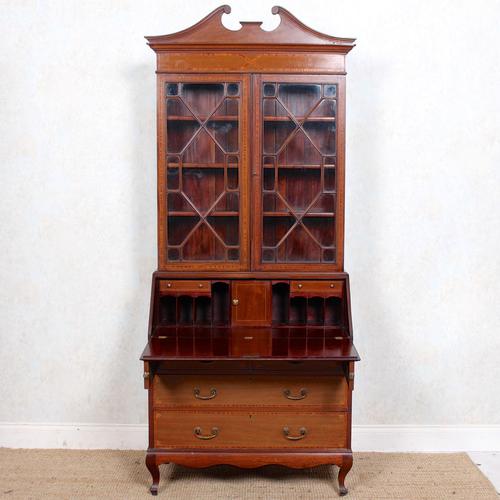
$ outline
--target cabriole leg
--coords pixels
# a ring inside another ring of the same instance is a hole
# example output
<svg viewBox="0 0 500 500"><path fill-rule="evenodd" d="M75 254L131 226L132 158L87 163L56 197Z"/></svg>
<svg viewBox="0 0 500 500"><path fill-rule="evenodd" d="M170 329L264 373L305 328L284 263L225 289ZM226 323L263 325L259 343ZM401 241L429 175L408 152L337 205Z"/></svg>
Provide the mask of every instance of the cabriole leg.
<svg viewBox="0 0 500 500"><path fill-rule="evenodd" d="M346 476L350 470L353 464L353 460L352 456L344 457L342 465L340 467L338 475L339 493L340 497L346 495L348 491L344 483Z"/></svg>
<svg viewBox="0 0 500 500"><path fill-rule="evenodd" d="M152 484L150 488L151 495L158 495L158 489L160 476L159 467L157 464L155 454L147 454L146 459L146 465L152 477Z"/></svg>

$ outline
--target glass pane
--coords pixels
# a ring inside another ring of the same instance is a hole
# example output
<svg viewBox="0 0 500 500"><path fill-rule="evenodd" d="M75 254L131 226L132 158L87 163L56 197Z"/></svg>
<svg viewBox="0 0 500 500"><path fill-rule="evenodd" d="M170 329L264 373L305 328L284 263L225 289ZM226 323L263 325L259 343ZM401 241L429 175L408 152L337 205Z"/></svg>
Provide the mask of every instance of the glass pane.
<svg viewBox="0 0 500 500"><path fill-rule="evenodd" d="M168 216L168 244L170 245L177 246L183 243L190 233L195 227L200 220L200 217L184 216Z"/></svg>
<svg viewBox="0 0 500 500"><path fill-rule="evenodd" d="M182 102L178 99L167 99L167 153L182 153L186 146L192 141L201 126L194 116Z"/></svg>
<svg viewBox="0 0 500 500"><path fill-rule="evenodd" d="M303 129L310 139L310 141L316 150L322 155L332 155L336 153L335 148L336 137L335 130L335 122L319 122L312 119L307 119L303 126Z"/></svg>
<svg viewBox="0 0 500 500"><path fill-rule="evenodd" d="M280 100L289 112L298 118L303 117L310 113L318 103L321 97L321 85L313 84L290 84L287 83L279 85L278 96Z"/></svg>
<svg viewBox="0 0 500 500"><path fill-rule="evenodd" d="M309 136L307 136L302 128L300 128L290 141L289 141L281 151L278 157L278 164L281 166L319 166L322 159L321 154L317 147L313 144Z"/></svg>
<svg viewBox="0 0 500 500"><path fill-rule="evenodd" d="M178 84L174 83L168 83L166 89L167 87L167 95L171 96L179 94L178 93Z"/></svg>
<svg viewBox="0 0 500 500"><path fill-rule="evenodd" d="M320 262L320 247L305 229L303 225L297 224L283 242L278 247L277 262Z"/></svg>
<svg viewBox="0 0 500 500"><path fill-rule="evenodd" d="M335 198L333 194L322 193L316 200L309 209L308 213L315 214L325 214L323 213L333 214L335 210Z"/></svg>
<svg viewBox="0 0 500 500"><path fill-rule="evenodd" d="M215 232L219 237L222 243L227 246L233 246L238 245L239 240L238 221L237 217L222 217L208 217L208 222Z"/></svg>
<svg viewBox="0 0 500 500"><path fill-rule="evenodd" d="M236 261L240 260L239 221L240 198L239 193L239 152L240 148L239 124L241 89L240 84L235 82L205 83L187 83L168 82L166 86L166 133L167 155L166 161L167 215L167 257L169 261Z"/></svg>
<svg viewBox="0 0 500 500"><path fill-rule="evenodd" d="M182 191L187 199L204 214L210 209L223 194L224 190L224 177L222 168L207 168L203 169L187 168L183 168L182 179Z"/></svg>
<svg viewBox="0 0 500 500"><path fill-rule="evenodd" d="M274 169L269 168L265 168L263 172L263 190L268 191L273 191L275 188L275 173Z"/></svg>
<svg viewBox="0 0 500 500"><path fill-rule="evenodd" d="M263 89L264 96L274 96L276 93L276 85L273 83L266 83L268 84L264 84Z"/></svg>
<svg viewBox="0 0 500 500"><path fill-rule="evenodd" d="M228 168L227 171L227 189L233 190L237 190L239 181L238 176L238 169L236 168Z"/></svg>
<svg viewBox="0 0 500 500"><path fill-rule="evenodd" d="M173 190L177 190L179 187L179 169L177 168L167 168L167 188Z"/></svg>
<svg viewBox="0 0 500 500"><path fill-rule="evenodd" d="M239 249L237 248L232 248L228 250L228 260L235 261L239 260Z"/></svg>
<svg viewBox="0 0 500 500"><path fill-rule="evenodd" d="M263 233L263 245L266 247L275 247L286 235L290 230L296 221L293 217L279 216L264 216Z"/></svg>
<svg viewBox="0 0 500 500"><path fill-rule="evenodd" d="M237 83L229 83L227 86L227 94L230 96L234 96L238 95L239 91L239 84Z"/></svg>
<svg viewBox="0 0 500 500"><path fill-rule="evenodd" d="M335 169L333 168L325 168L324 171L324 191L327 192L335 192Z"/></svg>
<svg viewBox="0 0 500 500"><path fill-rule="evenodd" d="M179 260L179 250L176 248L169 248L168 251L168 260L175 261Z"/></svg>
<svg viewBox="0 0 500 500"><path fill-rule="evenodd" d="M219 239L207 223L202 223L194 230L183 246L183 260L196 260L200 261L213 260L224 260L225 256L225 249L224 245Z"/></svg>
<svg viewBox="0 0 500 500"><path fill-rule="evenodd" d="M184 83L182 86L182 90L181 95L183 100L197 116L203 120L215 110L221 102L224 95L224 85L221 83Z"/></svg>
<svg viewBox="0 0 500 500"><path fill-rule="evenodd" d="M326 84L328 85L324 85L324 96L327 97L336 97L336 85L332 85Z"/></svg>
<svg viewBox="0 0 500 500"><path fill-rule="evenodd" d="M335 84L301 83L274 83L264 82L262 89L263 136L262 141L262 200L263 220L262 249L261 258L263 263L334 263L336 258L335 243L336 169L336 133L337 89Z"/></svg>
<svg viewBox="0 0 500 500"><path fill-rule="evenodd" d="M264 131L263 150L264 154L274 154L280 151L281 148L287 139L289 140L292 133L296 128L296 126L290 118L284 116L283 120L277 121L273 121L269 120L264 122Z"/></svg>
<svg viewBox="0 0 500 500"><path fill-rule="evenodd" d="M237 121L213 119L208 122L207 127L216 143L218 148L227 153L234 153L238 152L238 125Z"/></svg>
<svg viewBox="0 0 500 500"><path fill-rule="evenodd" d="M308 216L303 219L304 228L307 229L309 236L316 241L323 247L333 247L335 239L335 233L334 218L333 216L325 217L318 217Z"/></svg>
<svg viewBox="0 0 500 500"><path fill-rule="evenodd" d="M320 103L312 112L309 116L313 117L334 118L336 114L336 101L332 99L323 99Z"/></svg>
<svg viewBox="0 0 500 500"><path fill-rule="evenodd" d="M315 169L301 169L296 168L292 169L279 169L278 192L281 196L294 211L300 213L305 211L314 201L321 191L321 173L319 168Z"/></svg>

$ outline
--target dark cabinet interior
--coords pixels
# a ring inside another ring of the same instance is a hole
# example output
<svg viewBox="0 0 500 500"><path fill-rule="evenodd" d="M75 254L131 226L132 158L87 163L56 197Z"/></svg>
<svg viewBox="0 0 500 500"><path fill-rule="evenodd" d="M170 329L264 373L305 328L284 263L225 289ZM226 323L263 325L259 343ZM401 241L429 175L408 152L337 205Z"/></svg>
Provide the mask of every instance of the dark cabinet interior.
<svg viewBox="0 0 500 500"><path fill-rule="evenodd" d="M164 289L158 299L158 312L154 322L154 327L173 326L221 327L235 325L284 327L307 326L347 329L346 318L347 303L344 294L343 282L338 281L339 289L313 290L299 293L291 291L290 282L284 281L273 282L267 281L240 280L231 282L212 281L209 285L210 289L202 294L193 286L193 293L189 294L186 290Z"/></svg>
<svg viewBox="0 0 500 500"><path fill-rule="evenodd" d="M214 282L210 284L210 293L206 295L199 295L196 290L196 294L190 295L185 291L177 292L162 292L162 295L158 298L159 304L158 317L157 326L170 326L174 325L189 326L228 326L230 322L229 289L229 282Z"/></svg>

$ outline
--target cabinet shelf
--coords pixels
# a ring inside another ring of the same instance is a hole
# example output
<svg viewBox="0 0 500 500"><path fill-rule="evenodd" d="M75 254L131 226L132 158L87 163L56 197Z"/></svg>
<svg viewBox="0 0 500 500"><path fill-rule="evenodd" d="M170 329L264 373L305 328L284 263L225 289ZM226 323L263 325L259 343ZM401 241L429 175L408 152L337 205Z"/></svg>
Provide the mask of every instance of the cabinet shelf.
<svg viewBox="0 0 500 500"><path fill-rule="evenodd" d="M204 122L208 119L210 121L236 121L240 120L238 116L221 115L215 116L211 116L210 118L201 116L199 119L192 116L171 115L167 115L167 121L178 121L197 122L199 121Z"/></svg>
<svg viewBox="0 0 500 500"><path fill-rule="evenodd" d="M312 116L314 117L294 117L299 122L303 121L304 119L308 122L332 122L336 121L334 117L330 116L322 117ZM263 120L267 122L293 122L289 116L263 116Z"/></svg>
<svg viewBox="0 0 500 500"><path fill-rule="evenodd" d="M294 214L287 212L273 212L267 211L262 213L264 217L295 217L295 215L300 215L304 217L323 217L327 218L336 216L334 212L321 212L313 213L309 212L304 214L299 212Z"/></svg>
<svg viewBox="0 0 500 500"><path fill-rule="evenodd" d="M279 164L277 165L278 169L312 169L331 168L335 168L335 165L331 164L331 165L309 164ZM276 167L273 165L265 164L264 163L263 168L268 169L273 169Z"/></svg>
<svg viewBox="0 0 500 500"><path fill-rule="evenodd" d="M233 164L215 163L210 163L182 163L182 167L183 168L207 169L222 168L226 167L229 168L238 168L237 164ZM181 165L180 163L168 162L167 166L171 168L179 168Z"/></svg>
<svg viewBox="0 0 500 500"><path fill-rule="evenodd" d="M173 217L198 217L198 214L196 212L182 211L168 211L166 215ZM218 212L213 212L207 215L207 217L238 217L239 213L236 211L216 211Z"/></svg>

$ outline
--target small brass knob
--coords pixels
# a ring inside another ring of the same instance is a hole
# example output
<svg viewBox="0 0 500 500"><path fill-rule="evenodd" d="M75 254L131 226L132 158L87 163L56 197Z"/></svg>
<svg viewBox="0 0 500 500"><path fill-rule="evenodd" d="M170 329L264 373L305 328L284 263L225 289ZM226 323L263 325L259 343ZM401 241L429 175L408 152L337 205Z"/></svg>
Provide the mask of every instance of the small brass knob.
<svg viewBox="0 0 500 500"><path fill-rule="evenodd" d="M233 305L236 306L239 304L239 300L237 299L233 299L232 302Z"/></svg>
<svg viewBox="0 0 500 500"><path fill-rule="evenodd" d="M143 378L145 379L149 378L150 374L150 372L144 372L143 374Z"/></svg>
<svg viewBox="0 0 500 500"><path fill-rule="evenodd" d="M332 283L330 283L330 288L334 288L334 284Z"/></svg>
<svg viewBox="0 0 500 500"><path fill-rule="evenodd" d="M299 289L303 287L304 286L300 283L299 282L298 287Z"/></svg>
<svg viewBox="0 0 500 500"><path fill-rule="evenodd" d="M202 288L203 286L202 282L201 284L200 282L198 285L199 288Z"/></svg>
<svg viewBox="0 0 500 500"><path fill-rule="evenodd" d="M171 288L172 286L173 285L169 282L169 284L168 282L166 286L168 287L166 288Z"/></svg>

